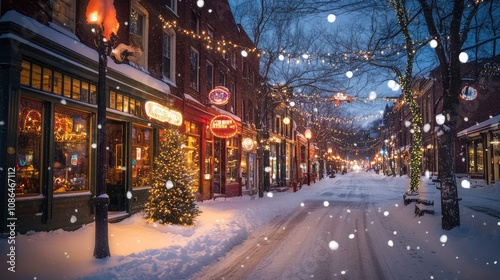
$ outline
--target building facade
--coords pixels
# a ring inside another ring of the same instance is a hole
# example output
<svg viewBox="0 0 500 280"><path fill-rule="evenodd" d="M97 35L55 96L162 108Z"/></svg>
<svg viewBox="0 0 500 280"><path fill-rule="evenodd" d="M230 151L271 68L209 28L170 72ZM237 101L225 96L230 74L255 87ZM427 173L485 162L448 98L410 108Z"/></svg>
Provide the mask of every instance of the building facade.
<svg viewBox="0 0 500 280"><path fill-rule="evenodd" d="M469 62L462 66L462 90L460 97L456 130L457 134L454 146L456 174L463 174L472 178L483 179L489 184L500 180L499 121L500 108L498 106L500 95L499 78L500 74L498 56L490 59ZM437 142L443 128L437 123L436 118L442 113L442 100L443 88L441 82L439 69L435 69L425 78L417 79L412 86L412 90L420 107L422 119L424 125L422 134L423 146L422 170L434 174L438 174L438 147ZM403 127L405 122L411 122L411 114L401 98L385 115L384 123L390 124L383 127L385 138L393 136L398 140L394 142L393 150L400 152L396 157L396 161L404 164L409 162L410 153L405 153L411 145L411 135L408 128Z"/></svg>
<svg viewBox="0 0 500 280"><path fill-rule="evenodd" d="M197 175L194 184L199 200L225 196L242 195L242 189L255 187L257 183L255 149L242 149L243 138L256 139L255 120L255 93L259 84L259 57L253 44L241 27L235 24L227 1L207 2L202 9L193 1L131 1L116 3L116 18L120 24L115 50L108 59L106 78L106 190L110 200L108 216L110 220L122 218L142 210L148 197L150 174L164 127L174 127L187 136L188 163ZM95 49L91 27L86 21L86 11L89 1L83 0L40 1L40 6L28 5L26 1L2 1L0 25L1 70L0 124L0 177L3 189L0 199L8 205L10 190L15 198L15 214L18 232L33 230L72 229L93 221L96 172L96 158L98 73L98 55ZM218 86L230 93L226 104L218 104L208 94ZM223 122L211 127L213 120L220 115L230 116L231 124L221 135L218 130ZM4 233L9 209L2 208L1 216ZM243 56L241 50L248 50L248 56Z"/></svg>

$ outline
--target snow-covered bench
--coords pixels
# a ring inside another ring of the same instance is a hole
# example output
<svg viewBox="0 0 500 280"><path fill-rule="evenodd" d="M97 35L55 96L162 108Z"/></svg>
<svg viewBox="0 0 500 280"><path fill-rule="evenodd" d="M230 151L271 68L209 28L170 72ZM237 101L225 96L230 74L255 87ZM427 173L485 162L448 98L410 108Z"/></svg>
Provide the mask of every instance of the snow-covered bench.
<svg viewBox="0 0 500 280"><path fill-rule="evenodd" d="M421 184L415 206L415 215L421 216L426 213L433 214L435 213L434 208L434 202L437 188L435 183L431 177L425 183Z"/></svg>

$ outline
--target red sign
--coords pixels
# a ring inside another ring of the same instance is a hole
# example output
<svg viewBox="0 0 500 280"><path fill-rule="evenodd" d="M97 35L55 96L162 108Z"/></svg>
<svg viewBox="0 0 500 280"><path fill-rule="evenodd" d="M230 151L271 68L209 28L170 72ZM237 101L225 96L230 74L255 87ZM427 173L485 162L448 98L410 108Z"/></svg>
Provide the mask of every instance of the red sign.
<svg viewBox="0 0 500 280"><path fill-rule="evenodd" d="M221 138L229 138L234 136L237 132L237 124L235 120L231 117L227 115L218 115L213 118L210 123L210 129L212 132L214 136Z"/></svg>
<svg viewBox="0 0 500 280"><path fill-rule="evenodd" d="M227 88L221 86L217 86L209 92L208 97L211 103L218 106L227 104L229 100L231 94Z"/></svg>

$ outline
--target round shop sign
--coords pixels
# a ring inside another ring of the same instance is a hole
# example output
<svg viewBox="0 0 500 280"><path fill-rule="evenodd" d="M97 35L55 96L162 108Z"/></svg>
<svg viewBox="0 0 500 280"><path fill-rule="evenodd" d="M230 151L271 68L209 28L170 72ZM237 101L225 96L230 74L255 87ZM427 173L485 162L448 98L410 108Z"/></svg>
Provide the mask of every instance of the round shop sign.
<svg viewBox="0 0 500 280"><path fill-rule="evenodd" d="M214 136L221 138L229 138L234 136L237 132L237 124L235 120L230 116L226 115L218 115L213 118L210 123L210 129L212 132Z"/></svg>
<svg viewBox="0 0 500 280"><path fill-rule="evenodd" d="M254 143L252 139L247 137L243 139L242 144L242 148L246 151L248 152L249 151L253 150L254 146Z"/></svg>
<svg viewBox="0 0 500 280"><path fill-rule="evenodd" d="M231 94L227 88L221 86L217 86L209 92L208 97L211 103L219 106L227 104L229 100Z"/></svg>
<svg viewBox="0 0 500 280"><path fill-rule="evenodd" d="M461 99L466 100L468 101L473 100L478 96L478 92L477 91L474 87L470 86L464 86L461 91L460 96Z"/></svg>

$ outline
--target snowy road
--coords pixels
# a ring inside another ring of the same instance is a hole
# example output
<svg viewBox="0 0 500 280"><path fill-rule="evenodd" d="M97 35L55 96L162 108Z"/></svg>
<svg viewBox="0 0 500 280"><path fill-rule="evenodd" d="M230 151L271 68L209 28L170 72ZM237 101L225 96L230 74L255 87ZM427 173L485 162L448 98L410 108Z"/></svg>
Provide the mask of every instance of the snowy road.
<svg viewBox="0 0 500 280"><path fill-rule="evenodd" d="M230 252L227 257L205 269L196 276L211 279L331 279L334 277L353 279L393 279L388 261L381 252L380 246L387 246L386 236L394 231L390 227L389 221L378 205L382 200L387 205L387 199L395 199L394 195L387 198L388 190L378 189L389 187L379 183L371 184L373 177L357 178L355 172L339 177L329 188L322 190L315 198L304 202L304 206L300 207L290 215L279 217L270 225L256 232L245 242ZM382 237L384 245L379 242Z"/></svg>
<svg viewBox="0 0 500 280"><path fill-rule="evenodd" d="M463 199L461 205L461 227L448 231L441 230L440 203L435 206L436 215L414 216L414 204L403 206L402 194L409 186L409 177L389 177L368 172L350 173L329 178L304 187L298 192L283 192L254 199L248 196L200 202L201 213L195 226L187 227L149 223L139 214L109 226L109 242L112 256L105 260L96 260L93 256L95 229L92 223L70 233L62 230L16 235L16 273L5 276L0 272L0 279L86 279L93 280L126 279L208 280L223 279L229 280L252 279L264 280L275 279L424 279L466 279L497 280L500 273L500 222L499 215L500 185L458 190ZM4 264L10 244L4 239L0 239L0 250Z"/></svg>
<svg viewBox="0 0 500 280"><path fill-rule="evenodd" d="M401 213L411 211L410 206L402 206L401 187L386 177L369 174L363 172L337 176L328 187L320 189L289 215L277 217L273 222L251 234L247 240L232 250L223 258L200 271L192 279L433 279L454 279L459 275L466 279L489 279L488 273L484 275L465 258L461 260L452 260L454 249L441 243L438 236L428 236L426 217L403 219ZM303 188L315 188L312 184Z"/></svg>

